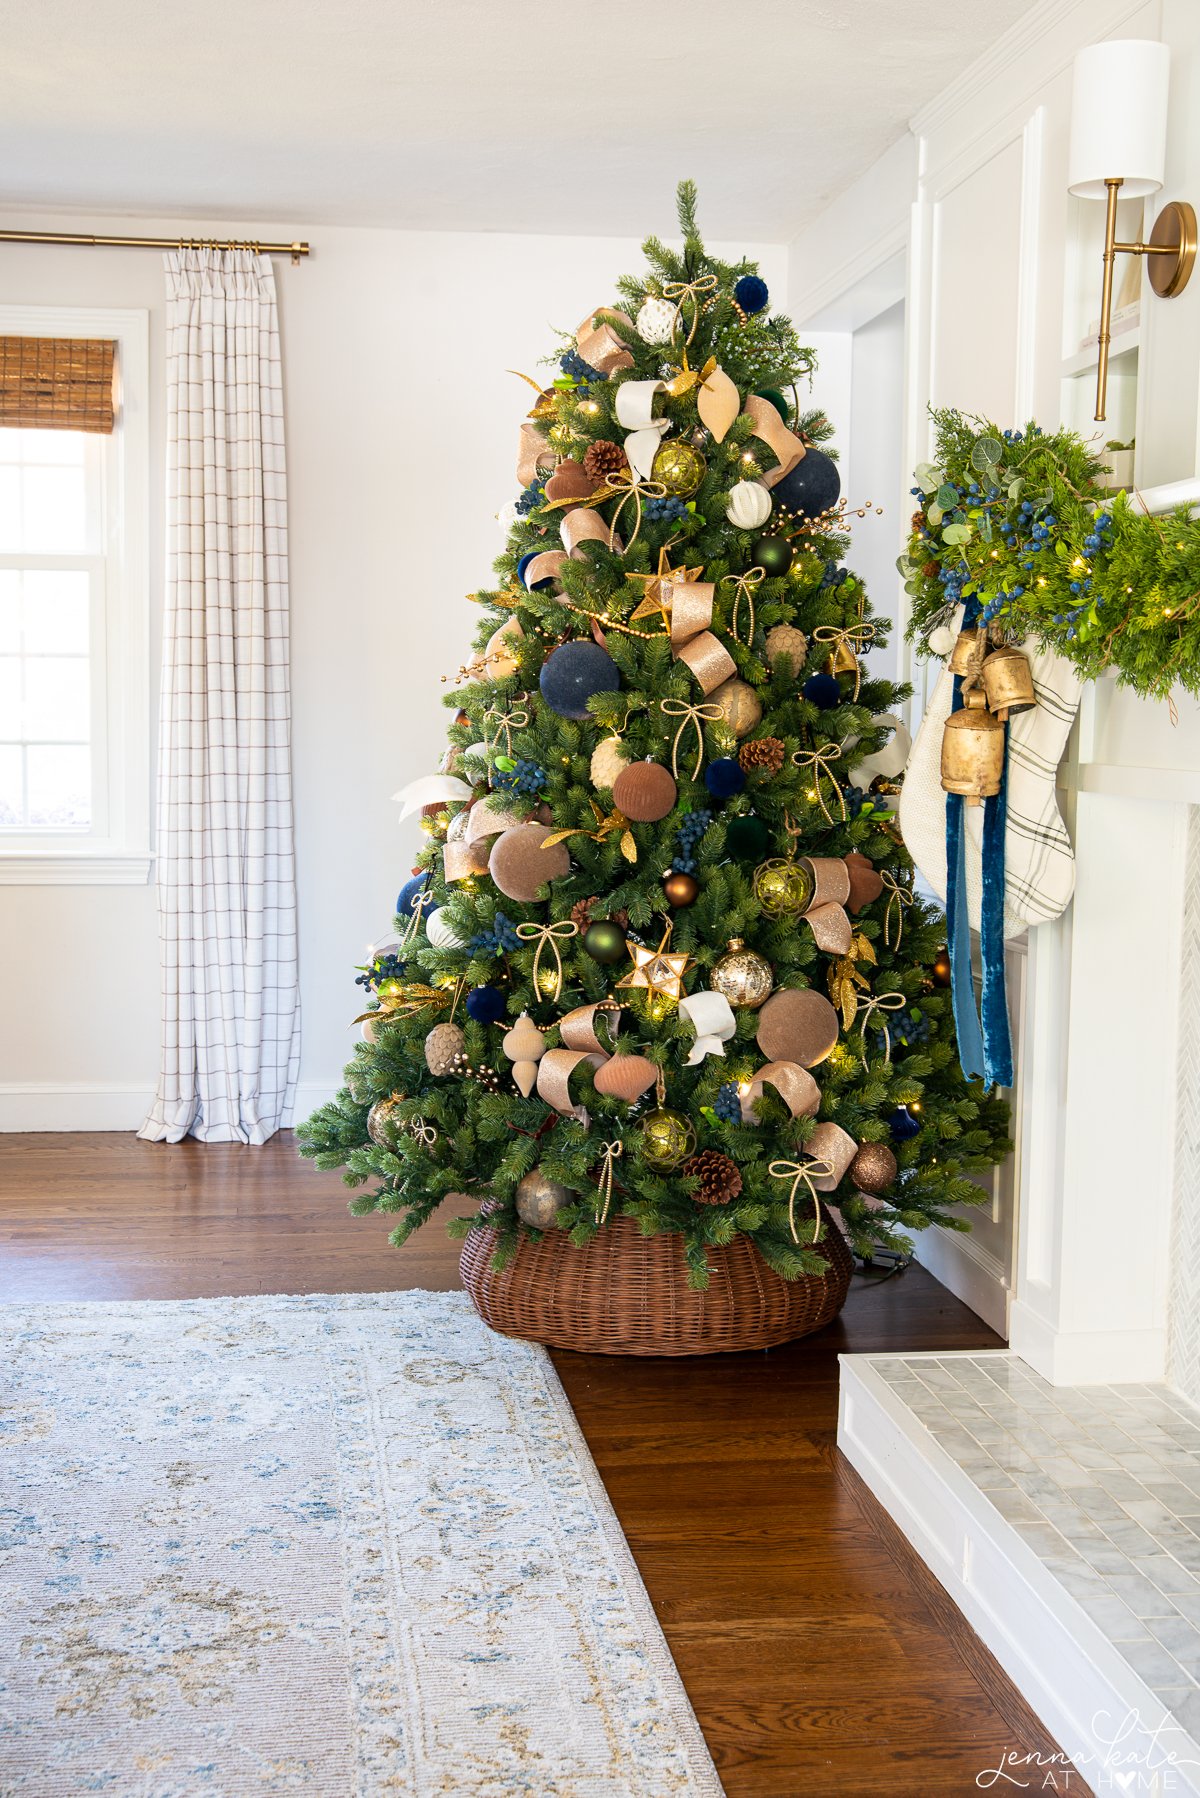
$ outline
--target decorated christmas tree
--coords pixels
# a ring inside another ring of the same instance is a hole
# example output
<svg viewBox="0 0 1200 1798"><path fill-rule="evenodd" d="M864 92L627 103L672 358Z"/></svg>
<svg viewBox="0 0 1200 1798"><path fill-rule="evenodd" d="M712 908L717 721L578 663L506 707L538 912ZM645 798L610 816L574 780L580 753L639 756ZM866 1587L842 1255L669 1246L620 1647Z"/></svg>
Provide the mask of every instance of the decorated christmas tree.
<svg viewBox="0 0 1200 1798"><path fill-rule="evenodd" d="M620 1216L682 1241L690 1285L705 1287L712 1253L743 1235L786 1281L824 1273L829 1232L840 1230L863 1256L933 1222L964 1228L957 1210L983 1196L969 1177L1005 1152L1006 1106L959 1071L945 971L943 916L912 892L912 869L894 821L894 785L880 778L903 690L870 674L869 653L886 635L844 557L846 515L828 422L803 399L814 364L751 263L726 264L704 251L687 183L678 195L682 248L646 242L648 267L553 353L556 367L520 427L517 498L495 588L473 595L483 612L473 661L461 671L448 744L400 795L427 835L398 901L397 942L360 973L369 1003L344 1090L303 1126L303 1152L362 1189L350 1209L394 1213L397 1245L450 1198L453 1231L486 1230L496 1266L552 1230L579 1255Z"/></svg>

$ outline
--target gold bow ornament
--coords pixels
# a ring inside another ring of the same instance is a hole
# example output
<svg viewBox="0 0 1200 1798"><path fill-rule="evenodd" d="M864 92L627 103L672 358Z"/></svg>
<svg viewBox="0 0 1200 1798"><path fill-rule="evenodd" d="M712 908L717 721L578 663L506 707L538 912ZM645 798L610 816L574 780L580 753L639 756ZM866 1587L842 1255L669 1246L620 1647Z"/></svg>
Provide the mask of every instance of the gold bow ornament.
<svg viewBox="0 0 1200 1798"><path fill-rule="evenodd" d="M660 712L665 716L680 719L672 744L671 759L672 773L677 782L680 778L678 756L683 735L690 724L695 731L696 751L690 778L696 780L704 758L703 722L717 723L724 715L718 704L693 704L671 698L659 701Z"/></svg>
<svg viewBox="0 0 1200 1798"><path fill-rule="evenodd" d="M770 1162L768 1171L774 1178L791 1180L788 1202L788 1219L793 1242L799 1243L795 1214L797 1195L802 1185L806 1186L813 1206L814 1226L811 1243L816 1244L820 1239L822 1224L818 1179L832 1174L832 1164L815 1158L802 1163L779 1160Z"/></svg>
<svg viewBox="0 0 1200 1798"><path fill-rule="evenodd" d="M810 751L797 750L793 753L792 762L797 768L808 771L813 781L813 788L807 796L816 802L831 828L836 822L846 823L847 819L845 798L835 772L837 762L842 758L846 746L844 742L830 742ZM835 820L826 803L821 783L823 777L828 779L839 808L839 819Z"/></svg>
<svg viewBox="0 0 1200 1798"><path fill-rule="evenodd" d="M884 1062L891 1065L891 1042L886 1013L902 1011L907 1002L904 994L897 992L868 997L856 1010L856 1019L862 1039L862 1060L864 1071L868 1066L866 1037L873 1018L878 1016L877 1028L881 1030L884 1040Z"/></svg>
<svg viewBox="0 0 1200 1798"><path fill-rule="evenodd" d="M744 641L747 647L751 645L756 627L756 619L754 593L765 577L765 569L756 565L739 576L724 576L721 585L731 582L735 585L730 620L730 633L736 641L743 642L739 629L741 604L744 597L748 610L748 630Z"/></svg>
<svg viewBox="0 0 1200 1798"><path fill-rule="evenodd" d="M675 301L675 316L672 327L672 343L683 322L683 308L690 300L692 309L691 322L684 341L689 346L693 339L701 312L719 286L717 275L709 272L689 282L671 282L663 285L663 298Z"/></svg>
<svg viewBox="0 0 1200 1798"><path fill-rule="evenodd" d="M512 742L512 730L526 730L530 723L530 715L523 702L528 698L523 692L507 705L496 704L486 710L483 716L484 742L485 756L494 754L502 734L504 739L503 753L510 757L513 753ZM495 726L489 733L489 725Z"/></svg>
<svg viewBox="0 0 1200 1798"><path fill-rule="evenodd" d="M857 702L861 689L861 668L858 655L867 653L876 635L875 625L866 621L850 626L821 626L813 631L813 641L830 645L830 672L835 675L852 671L854 676L853 701Z"/></svg>
<svg viewBox="0 0 1200 1798"><path fill-rule="evenodd" d="M601 1148L601 1169L597 1186L596 1223L601 1226L605 1223L611 1206L614 1176L614 1163L623 1154L623 1142L619 1139L614 1139L603 1144Z"/></svg>
<svg viewBox="0 0 1200 1798"><path fill-rule="evenodd" d="M578 934L578 925L572 921L565 920L557 923L541 924L534 922L524 922L516 926L516 934L524 942L536 945L532 967L532 983L536 991L556 1002L562 995L563 970L559 942L569 940ZM554 971L544 986L541 980L541 965L543 953L548 947L553 957Z"/></svg>
<svg viewBox="0 0 1200 1798"><path fill-rule="evenodd" d="M882 869L879 876L884 889L888 895L884 917L883 939L886 947L898 950L901 942L903 925L903 907L913 904L914 894L911 888L901 884L890 870ZM896 937L895 943L891 943L891 931L894 912L895 917Z"/></svg>

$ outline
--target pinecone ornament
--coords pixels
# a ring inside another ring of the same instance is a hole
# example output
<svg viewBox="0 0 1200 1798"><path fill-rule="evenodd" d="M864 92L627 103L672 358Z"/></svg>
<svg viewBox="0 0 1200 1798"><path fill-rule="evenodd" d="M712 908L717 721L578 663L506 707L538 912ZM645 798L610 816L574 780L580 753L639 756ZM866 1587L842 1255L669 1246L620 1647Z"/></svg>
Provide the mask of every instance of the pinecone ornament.
<svg viewBox="0 0 1200 1798"><path fill-rule="evenodd" d="M586 899L576 902L571 909L570 918L582 935L594 920L593 908L601 906L601 900L594 895ZM624 930L628 924L628 912L622 908L612 912L605 911L601 914Z"/></svg>
<svg viewBox="0 0 1200 1798"><path fill-rule="evenodd" d="M605 481L626 468L628 459L622 446L610 440L597 440L590 445L583 459L583 467L586 474L597 481Z"/></svg>
<svg viewBox="0 0 1200 1798"><path fill-rule="evenodd" d="M743 1182L739 1169L730 1158L716 1150L703 1150L687 1158L682 1165L681 1172L684 1176L696 1178L699 1183L692 1196L696 1202L712 1205L728 1204L740 1194Z"/></svg>
<svg viewBox="0 0 1200 1798"><path fill-rule="evenodd" d="M785 744L780 740L773 737L745 741L739 748L738 759L743 770L748 773L755 769L763 769L767 774L772 776L778 773L782 767L785 756Z"/></svg>

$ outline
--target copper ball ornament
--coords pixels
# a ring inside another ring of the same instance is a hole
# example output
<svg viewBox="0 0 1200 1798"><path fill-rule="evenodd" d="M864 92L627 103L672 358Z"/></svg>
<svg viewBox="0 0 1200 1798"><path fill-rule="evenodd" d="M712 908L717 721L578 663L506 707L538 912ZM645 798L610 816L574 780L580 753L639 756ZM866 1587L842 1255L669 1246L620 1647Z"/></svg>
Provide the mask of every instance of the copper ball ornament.
<svg viewBox="0 0 1200 1798"><path fill-rule="evenodd" d="M856 1187L864 1193L878 1195L888 1191L897 1177L898 1167L895 1155L885 1144L871 1142L860 1145L849 1167L849 1174Z"/></svg>
<svg viewBox="0 0 1200 1798"><path fill-rule="evenodd" d="M545 840L552 833L539 823L528 823L505 831L495 839L488 862L488 871L499 890L507 897L522 903L532 903L537 899L543 886L568 874L570 869L570 857L565 843L560 843L545 847Z"/></svg>
<svg viewBox="0 0 1200 1798"><path fill-rule="evenodd" d="M663 877L664 895L669 905L675 908L687 907L694 903L699 894L699 881L690 873L672 870Z"/></svg>
<svg viewBox="0 0 1200 1798"><path fill-rule="evenodd" d="M811 904L815 890L815 880L810 868L803 862L778 858L761 864L755 871L752 885L755 898L766 917L777 918L801 916Z"/></svg>
<svg viewBox="0 0 1200 1798"><path fill-rule="evenodd" d="M825 1060L837 1043L839 1030L838 1013L828 999L813 989L780 989L769 998L760 1013L756 1035L760 1048L770 1061L792 1061L803 1067L812 1067Z"/></svg>
<svg viewBox="0 0 1200 1798"><path fill-rule="evenodd" d="M679 1113L663 1108L657 1108L646 1115L642 1122L641 1135L641 1155L647 1165L657 1172L670 1172L679 1166L694 1149L696 1141L695 1132L690 1122Z"/></svg>
<svg viewBox="0 0 1200 1798"><path fill-rule="evenodd" d="M573 1196L568 1188L544 1174L540 1168L535 1168L518 1183L515 1195L516 1210L520 1219L528 1227L545 1231L555 1226L559 1211L570 1202Z"/></svg>
<svg viewBox="0 0 1200 1798"><path fill-rule="evenodd" d="M669 770L660 764L650 761L637 761L622 770L612 784L613 804L629 821L646 823L658 822L668 815L676 803L677 785Z"/></svg>
<svg viewBox="0 0 1200 1798"><path fill-rule="evenodd" d="M749 683L737 676L732 676L707 695L707 703L718 705L722 719L738 738L745 736L760 722L762 715L762 704L756 691Z"/></svg>
<svg viewBox="0 0 1200 1798"><path fill-rule="evenodd" d="M706 471L705 457L693 445L681 440L671 440L662 444L654 457L652 465L652 479L662 484L670 496L686 499L698 491Z"/></svg>
<svg viewBox="0 0 1200 1798"><path fill-rule="evenodd" d="M770 963L756 952L746 947L741 938L731 938L727 952L714 964L709 977L710 987L725 997L731 1006L759 1009L769 997L774 985L774 976Z"/></svg>
<svg viewBox="0 0 1200 1798"><path fill-rule="evenodd" d="M947 947L942 946L938 950L931 967L931 975L935 985L944 988L949 988L952 983L952 972L951 961Z"/></svg>

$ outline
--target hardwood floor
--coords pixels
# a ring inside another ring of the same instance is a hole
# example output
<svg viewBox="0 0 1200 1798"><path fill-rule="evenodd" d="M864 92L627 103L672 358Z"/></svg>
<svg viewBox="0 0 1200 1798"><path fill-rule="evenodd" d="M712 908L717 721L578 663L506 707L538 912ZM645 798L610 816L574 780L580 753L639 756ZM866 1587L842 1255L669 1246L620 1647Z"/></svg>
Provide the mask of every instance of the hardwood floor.
<svg viewBox="0 0 1200 1798"><path fill-rule="evenodd" d="M839 1351L998 1347L998 1338L918 1267L879 1284L856 1279L843 1317L823 1334L766 1354L658 1361L555 1354L553 1358L629 1540L730 1798L907 1798L914 1793L967 1794L1006 1750L1053 1756L1055 1745L941 1589L835 1448ZM0 1136L0 1301L201 1297L232 1294L457 1287L456 1251L436 1219L399 1252L388 1248L386 1218L350 1219L340 1178L299 1162L286 1135L259 1149L220 1145L152 1145L117 1135ZM1036 1788L1086 1798L1085 1783L1055 1765Z"/></svg>

